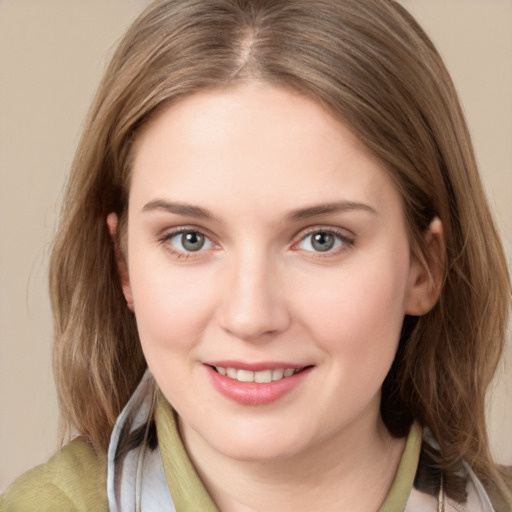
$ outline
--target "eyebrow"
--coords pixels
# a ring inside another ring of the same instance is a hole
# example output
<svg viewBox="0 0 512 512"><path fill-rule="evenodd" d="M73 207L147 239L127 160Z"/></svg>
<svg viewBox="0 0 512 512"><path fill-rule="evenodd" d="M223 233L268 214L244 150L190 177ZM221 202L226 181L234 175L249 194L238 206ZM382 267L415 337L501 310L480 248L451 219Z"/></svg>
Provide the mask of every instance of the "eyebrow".
<svg viewBox="0 0 512 512"><path fill-rule="evenodd" d="M291 211L287 216L288 219L292 221L298 221L307 219L314 217L323 215L341 213L347 211L359 210L366 211L377 216L377 211L372 207L364 203L349 201L338 201L340 202L335 202L316 205L309 207L301 208Z"/></svg>
<svg viewBox="0 0 512 512"><path fill-rule="evenodd" d="M151 201L144 205L142 209L144 212L149 211L162 210L174 214L196 218L201 219L215 219L215 217L209 210L196 206L185 203L171 202L161 199L157 199Z"/></svg>
<svg viewBox="0 0 512 512"><path fill-rule="evenodd" d="M337 202L327 203L296 209L288 213L286 217L288 221L299 221L322 215L334 214L357 210L366 211L377 216L377 211L372 207L364 203L349 201L341 201ZM144 212L149 211L161 210L169 213L206 220L216 220L216 217L209 210L186 203L172 202L161 199L155 199L145 204L142 209Z"/></svg>

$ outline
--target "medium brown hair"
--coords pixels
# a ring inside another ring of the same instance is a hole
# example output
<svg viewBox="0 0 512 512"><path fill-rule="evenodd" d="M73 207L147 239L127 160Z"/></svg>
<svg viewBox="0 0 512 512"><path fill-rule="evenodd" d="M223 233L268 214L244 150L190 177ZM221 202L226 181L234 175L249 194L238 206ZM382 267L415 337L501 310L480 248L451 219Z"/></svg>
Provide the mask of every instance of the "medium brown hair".
<svg viewBox="0 0 512 512"><path fill-rule="evenodd" d="M231 86L251 79L291 88L310 97L351 128L388 171L402 196L412 250L421 258L423 233L435 215L442 220L446 244L446 269L440 299L430 312L419 318L406 318L397 357L383 387L382 415L392 435L404 436L413 419L430 428L440 445L440 459L449 492L456 495L456 474L464 458L489 490L500 488L500 478L489 453L484 413L485 395L502 351L510 299L510 281L503 252L482 188L466 124L451 79L433 44L406 10L392 0L162 0L151 4L129 29L110 63L89 114L73 164L51 262L50 282L55 324L54 364L61 409L65 423L88 437L98 450L105 450L115 420L146 368L133 315L128 311L119 283L113 245L106 226L106 215L115 211L125 226L129 188L131 147L141 128L165 106L199 90Z"/></svg>

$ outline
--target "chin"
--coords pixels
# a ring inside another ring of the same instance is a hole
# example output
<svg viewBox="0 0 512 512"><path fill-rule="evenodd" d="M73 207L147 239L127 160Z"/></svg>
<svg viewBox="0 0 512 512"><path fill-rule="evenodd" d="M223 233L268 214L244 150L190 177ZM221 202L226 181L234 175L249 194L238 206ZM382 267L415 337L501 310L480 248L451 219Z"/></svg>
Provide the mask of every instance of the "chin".
<svg viewBox="0 0 512 512"><path fill-rule="evenodd" d="M294 457L308 448L310 441L302 434L301 438L297 438L296 433L292 430L283 435L283 427L270 432L254 429L251 430L247 429L242 432L233 431L211 440L211 445L219 452L232 459L240 461L254 462L283 461Z"/></svg>

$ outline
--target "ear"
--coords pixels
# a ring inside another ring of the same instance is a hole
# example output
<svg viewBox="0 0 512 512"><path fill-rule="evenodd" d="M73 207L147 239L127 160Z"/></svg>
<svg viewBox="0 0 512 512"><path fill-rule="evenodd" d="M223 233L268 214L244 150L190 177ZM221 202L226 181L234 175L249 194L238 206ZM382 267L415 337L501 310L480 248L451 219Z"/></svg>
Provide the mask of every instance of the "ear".
<svg viewBox="0 0 512 512"><path fill-rule="evenodd" d="M410 269L408 294L406 300L406 304L405 313L413 316L420 316L425 314L433 308L439 297L443 285L444 277L445 255L446 246L443 234L443 227L440 219L435 217L424 234L423 247L421 254L413 254Z"/></svg>
<svg viewBox="0 0 512 512"><path fill-rule="evenodd" d="M132 312L134 312L133 298L129 278L128 269L125 257L122 252L119 244L118 229L119 220L117 214L113 213L109 213L106 220L109 232L113 243L117 267L123 293L127 302L128 309Z"/></svg>

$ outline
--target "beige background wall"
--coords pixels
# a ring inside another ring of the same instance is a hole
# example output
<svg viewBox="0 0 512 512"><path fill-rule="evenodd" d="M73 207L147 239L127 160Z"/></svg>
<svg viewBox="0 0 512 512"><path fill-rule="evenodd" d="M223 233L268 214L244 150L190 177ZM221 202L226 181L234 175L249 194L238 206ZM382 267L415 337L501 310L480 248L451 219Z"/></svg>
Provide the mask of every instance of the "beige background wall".
<svg viewBox="0 0 512 512"><path fill-rule="evenodd" d="M143 0L0 0L0 492L16 476L30 467L45 460L57 447L57 410L51 371L51 321L46 288L48 252L64 181L87 107L112 48L125 28L147 2ZM512 253L512 0L404 0L433 38L446 60L462 99L473 135L484 181L504 237L510 261ZM512 359L509 354L508 368L503 366L490 407L491 434L494 451L499 460L512 464Z"/></svg>

